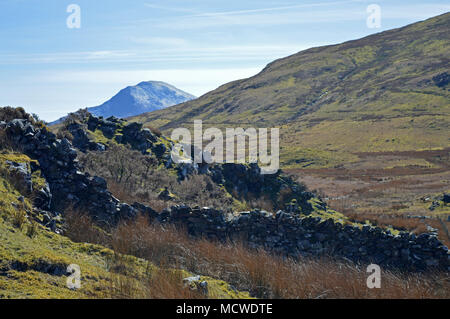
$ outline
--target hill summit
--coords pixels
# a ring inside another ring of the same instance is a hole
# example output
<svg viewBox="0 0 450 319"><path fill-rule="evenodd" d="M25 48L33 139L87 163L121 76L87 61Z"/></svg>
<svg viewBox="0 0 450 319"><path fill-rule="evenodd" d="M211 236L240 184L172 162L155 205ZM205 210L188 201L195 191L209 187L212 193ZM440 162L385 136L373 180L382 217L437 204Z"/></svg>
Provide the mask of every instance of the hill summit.
<svg viewBox="0 0 450 319"><path fill-rule="evenodd" d="M448 55L450 48L450 12L436 17L400 28L374 34L364 38L335 45L312 48L273 62L253 77L229 83L192 101L137 117L132 120L158 127L166 134L174 128L189 125L197 118L217 127L227 126L229 122L239 126L280 127L281 167L332 167L359 160L355 153L439 149L448 147L448 135L450 103L450 67Z"/></svg>
<svg viewBox="0 0 450 319"><path fill-rule="evenodd" d="M183 103L196 98L195 96L181 90L167 83L160 81L144 81L134 86L129 86L121 90L109 100L98 106L86 108L90 113L97 116L101 116L106 118L112 116L119 118L131 117L161 109L178 104ZM62 123L67 117L67 115L55 121L48 124L53 125Z"/></svg>
<svg viewBox="0 0 450 319"><path fill-rule="evenodd" d="M112 116L119 117L127 117L136 115L161 109L191 100L196 97L164 82L158 81L145 81L133 86L129 86L123 89L108 101L99 106L88 108L89 112L95 115L106 117Z"/></svg>

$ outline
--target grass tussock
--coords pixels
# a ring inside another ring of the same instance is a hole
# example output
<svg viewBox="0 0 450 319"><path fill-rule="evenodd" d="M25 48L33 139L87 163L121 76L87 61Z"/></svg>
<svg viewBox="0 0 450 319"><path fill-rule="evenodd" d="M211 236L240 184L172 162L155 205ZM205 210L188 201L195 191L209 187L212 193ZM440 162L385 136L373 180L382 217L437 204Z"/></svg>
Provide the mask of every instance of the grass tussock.
<svg viewBox="0 0 450 319"><path fill-rule="evenodd" d="M64 224L65 232L70 238L72 240L76 242L84 242L98 244L102 243L107 242L107 233L96 225L88 214L77 211L72 208L68 208L65 212L65 222Z"/></svg>
<svg viewBox="0 0 450 319"><path fill-rule="evenodd" d="M108 261L108 268L110 276L109 296L114 299L203 299L207 297L205 293L192 289L183 283L183 279L189 275L185 272L164 267L156 267L148 262L137 269L133 263L130 263L130 256L115 252Z"/></svg>
<svg viewBox="0 0 450 319"><path fill-rule="evenodd" d="M207 297L199 291L193 290L183 284L184 277L182 272L168 269L161 269L159 268L144 276L144 280L129 277L114 273L111 279L111 287L110 289L111 297L115 299L204 299Z"/></svg>
<svg viewBox="0 0 450 319"><path fill-rule="evenodd" d="M22 230L24 226L27 222L27 215L25 211L21 209L18 209L14 210L11 216L13 226L19 229L20 230Z"/></svg>
<svg viewBox="0 0 450 319"><path fill-rule="evenodd" d="M15 147L14 143L13 143L7 135L5 131L6 130L0 129L0 150L13 150Z"/></svg>

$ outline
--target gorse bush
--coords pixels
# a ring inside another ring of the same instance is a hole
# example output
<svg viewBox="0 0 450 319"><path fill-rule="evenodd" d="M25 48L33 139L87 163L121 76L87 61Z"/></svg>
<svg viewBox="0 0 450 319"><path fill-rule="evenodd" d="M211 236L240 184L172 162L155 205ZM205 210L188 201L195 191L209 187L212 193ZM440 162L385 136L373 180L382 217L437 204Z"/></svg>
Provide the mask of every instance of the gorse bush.
<svg viewBox="0 0 450 319"><path fill-rule="evenodd" d="M32 122L35 122L35 120L32 116L27 113L26 113L24 109L20 107L16 108L10 107L4 107L0 108L0 121L9 122L13 120L14 119L24 119L28 120Z"/></svg>
<svg viewBox="0 0 450 319"><path fill-rule="evenodd" d="M125 186L131 192L136 192L141 188L145 181L157 168L157 160L152 157L142 155L139 151L132 150L125 146L112 144L106 152L88 152L90 153L80 155L80 161L87 170L92 173L114 181Z"/></svg>
<svg viewBox="0 0 450 319"><path fill-rule="evenodd" d="M0 150L9 151L16 151L20 152L22 149L22 147L13 141L8 135L4 129L0 128Z"/></svg>
<svg viewBox="0 0 450 319"><path fill-rule="evenodd" d="M64 126L57 131L56 136L58 139L62 139L66 138L68 140L72 142L74 138L73 136L66 127L67 126Z"/></svg>
<svg viewBox="0 0 450 319"><path fill-rule="evenodd" d="M233 207L233 199L227 195L225 191L212 181L210 177L205 175L192 175L179 183L172 184L172 189L173 193L180 197L180 201L187 203L192 206L212 207L216 207L226 211L231 211Z"/></svg>
<svg viewBox="0 0 450 319"><path fill-rule="evenodd" d="M31 115L26 112L22 107L19 107L15 108L7 106L8 107L0 107L0 121L9 122L15 119L22 119L30 121L33 125L35 125L40 128L46 127L45 126L45 122L40 119L39 118L36 114Z"/></svg>

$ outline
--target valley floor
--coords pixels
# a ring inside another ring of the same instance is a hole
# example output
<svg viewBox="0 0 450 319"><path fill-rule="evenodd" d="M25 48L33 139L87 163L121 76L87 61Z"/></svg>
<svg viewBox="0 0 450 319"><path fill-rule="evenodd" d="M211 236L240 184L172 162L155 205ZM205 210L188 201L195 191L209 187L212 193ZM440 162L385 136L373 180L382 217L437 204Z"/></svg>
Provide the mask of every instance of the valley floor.
<svg viewBox="0 0 450 319"><path fill-rule="evenodd" d="M370 220L382 225L391 225L408 229L417 233L437 230L439 238L448 246L450 245L449 229L450 225L450 205L442 203L442 195L450 191L450 180L449 149L429 151L390 152L358 153L359 160L336 168L300 169L289 169L285 171L297 176L299 180L306 184L309 189L317 191L327 202L330 207L345 214L349 217L361 221Z"/></svg>

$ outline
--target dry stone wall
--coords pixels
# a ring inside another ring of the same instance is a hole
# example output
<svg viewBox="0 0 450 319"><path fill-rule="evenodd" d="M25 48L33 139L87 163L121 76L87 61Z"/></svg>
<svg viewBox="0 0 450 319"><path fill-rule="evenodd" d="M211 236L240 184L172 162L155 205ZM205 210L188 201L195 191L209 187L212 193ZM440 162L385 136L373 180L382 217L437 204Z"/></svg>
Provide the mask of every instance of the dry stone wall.
<svg viewBox="0 0 450 319"><path fill-rule="evenodd" d="M383 266L418 271L434 268L450 271L448 248L441 243L435 236L427 234L416 235L406 232L394 235L380 227L343 225L331 219L323 220L317 217L301 217L280 210L275 214L257 210L248 212L243 212L236 216L226 216L219 210L208 208L193 208L186 206L174 206L158 214L150 215L160 222L165 223L169 222L184 226L191 235L219 240L236 239L243 239L253 247L261 247L271 251L294 257L305 256L327 256L344 258L361 263L375 263Z"/></svg>

